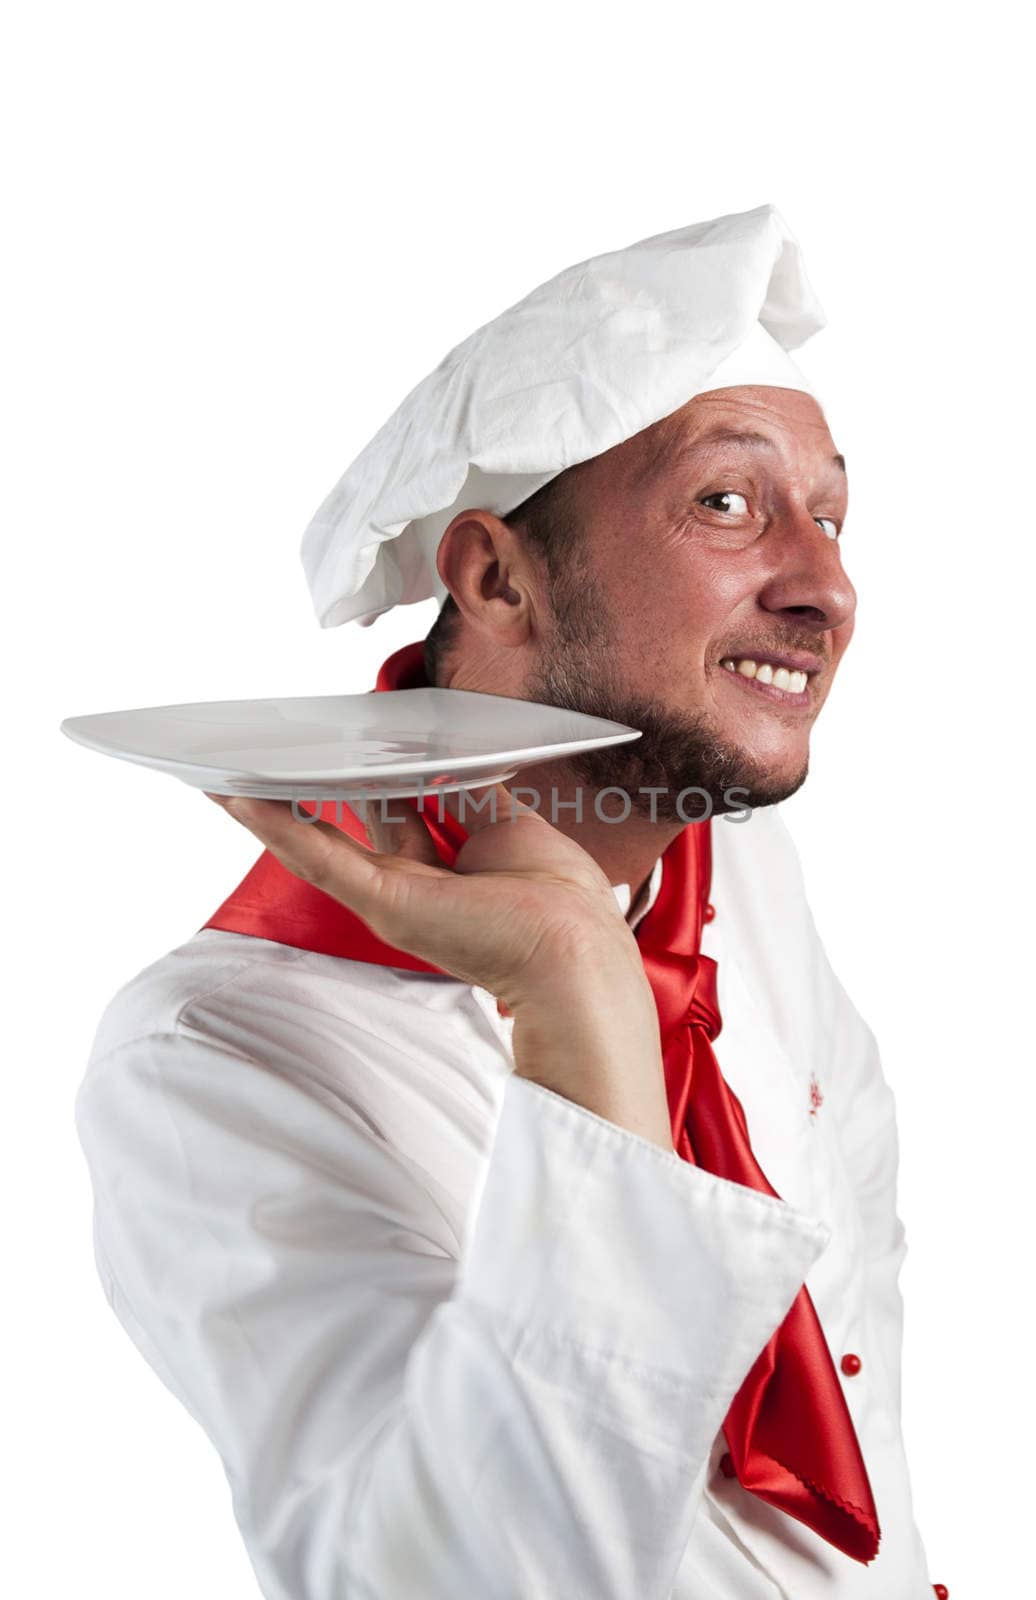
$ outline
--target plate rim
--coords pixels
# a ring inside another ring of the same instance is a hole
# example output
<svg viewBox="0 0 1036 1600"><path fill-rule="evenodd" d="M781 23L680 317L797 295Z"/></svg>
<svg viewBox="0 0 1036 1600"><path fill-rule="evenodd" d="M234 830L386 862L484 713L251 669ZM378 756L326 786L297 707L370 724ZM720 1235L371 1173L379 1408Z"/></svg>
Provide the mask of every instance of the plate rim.
<svg viewBox="0 0 1036 1600"><path fill-rule="evenodd" d="M560 759L598 748L627 743L641 737L644 731L573 708L545 707L560 714L569 713L610 725L614 732L544 744L489 750L483 753L441 760L425 757L381 769L289 773L279 774L232 766L225 761L219 765L172 756L120 750L69 725L91 717L131 715L137 712L172 710L184 706L270 702L276 698L267 696L230 701L175 702L160 706L129 708L118 711L63 718L59 729L69 740L103 755L179 775L178 769L226 775L257 782L293 784L308 783L362 783L365 776L372 783L395 777L418 777L445 769L463 771L491 762L498 764L528 763L554 755ZM541 704L512 697L477 694L479 699L498 699L525 707ZM357 696L299 696L279 698L299 700L361 698ZM443 690L444 694L476 695L477 691ZM398 690L390 693L405 694L419 691Z"/></svg>

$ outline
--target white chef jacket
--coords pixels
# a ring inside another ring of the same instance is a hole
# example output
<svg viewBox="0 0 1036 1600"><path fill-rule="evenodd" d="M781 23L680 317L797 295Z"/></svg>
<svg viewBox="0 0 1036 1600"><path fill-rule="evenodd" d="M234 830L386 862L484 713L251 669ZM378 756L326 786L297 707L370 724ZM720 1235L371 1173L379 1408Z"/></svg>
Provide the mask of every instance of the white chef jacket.
<svg viewBox="0 0 1036 1600"><path fill-rule="evenodd" d="M717 959L722 1031L714 1045L724 1076L744 1107L756 1156L780 1200L711 1174L513 1072L511 1027L486 991L454 979L327 956L232 932L204 929L131 979L104 1011L74 1109L94 1188L96 1261L109 1303L140 1352L206 1431L224 1463L237 1522L266 1600L932 1600L900 1434L901 1301L897 1281L907 1243L896 1209L896 1112L871 1035L830 969L806 903L795 849L775 807L739 823L713 822L713 907L702 950ZM864 1567L720 1472L723 1420L735 1392L805 1281L836 1363L870 1478L883 1536L877 1559ZM660 861L631 921L658 892ZM853 1377L840 1372L847 1351L863 1363Z"/></svg>

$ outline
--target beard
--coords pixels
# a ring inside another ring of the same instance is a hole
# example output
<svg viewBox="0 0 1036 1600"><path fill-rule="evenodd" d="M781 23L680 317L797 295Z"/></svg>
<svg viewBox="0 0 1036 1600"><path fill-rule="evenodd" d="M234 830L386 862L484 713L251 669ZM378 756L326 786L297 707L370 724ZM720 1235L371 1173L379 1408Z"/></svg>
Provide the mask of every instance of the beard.
<svg viewBox="0 0 1036 1600"><path fill-rule="evenodd" d="M657 821L692 821L713 815L778 804L799 790L808 773L808 759L795 776L780 778L717 734L705 716L668 711L657 703L629 695L615 675L607 615L600 596L584 573L579 576L577 592L566 594L566 574L557 575L551 586L555 628L544 644L535 673L525 689L528 699L614 721L642 730L640 739L567 757L566 765L590 790L619 789L629 796L633 813ZM682 790L705 791L686 796L677 806ZM641 794L640 790L664 791Z"/></svg>

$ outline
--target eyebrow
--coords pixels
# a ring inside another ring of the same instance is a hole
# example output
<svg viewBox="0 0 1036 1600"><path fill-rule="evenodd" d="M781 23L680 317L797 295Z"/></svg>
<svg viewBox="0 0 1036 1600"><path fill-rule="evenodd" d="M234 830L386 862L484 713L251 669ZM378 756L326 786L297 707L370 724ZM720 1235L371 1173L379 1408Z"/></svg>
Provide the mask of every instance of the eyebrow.
<svg viewBox="0 0 1036 1600"><path fill-rule="evenodd" d="M670 461L666 464L675 466L684 456L700 453L705 447L714 444L728 444L749 449L762 449L770 453L777 453L777 446L769 436L755 431L718 428L693 440L686 442L670 453ZM830 462L845 475L846 467L844 455L838 453L830 458Z"/></svg>

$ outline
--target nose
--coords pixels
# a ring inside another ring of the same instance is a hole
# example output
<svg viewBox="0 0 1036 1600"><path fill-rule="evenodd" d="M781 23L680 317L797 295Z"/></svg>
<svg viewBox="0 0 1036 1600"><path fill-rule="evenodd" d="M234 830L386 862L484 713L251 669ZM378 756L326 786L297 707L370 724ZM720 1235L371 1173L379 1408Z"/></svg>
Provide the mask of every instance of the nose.
<svg viewBox="0 0 1036 1600"><path fill-rule="evenodd" d="M759 600L764 609L784 616L818 632L839 628L852 621L856 606L856 593L844 570L838 540L829 536L807 512L789 514L780 529L770 529L772 566L759 594Z"/></svg>

